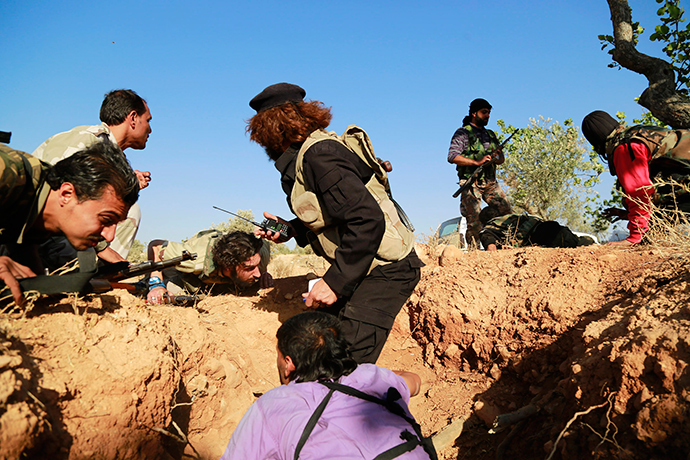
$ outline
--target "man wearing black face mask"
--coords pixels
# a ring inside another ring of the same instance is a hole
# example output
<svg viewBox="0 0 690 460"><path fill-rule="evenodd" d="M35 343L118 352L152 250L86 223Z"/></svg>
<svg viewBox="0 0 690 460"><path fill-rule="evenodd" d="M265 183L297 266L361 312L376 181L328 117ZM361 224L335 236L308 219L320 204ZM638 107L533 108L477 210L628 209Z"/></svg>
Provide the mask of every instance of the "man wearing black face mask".
<svg viewBox="0 0 690 460"><path fill-rule="evenodd" d="M461 215L467 219L466 242L471 245L479 248L479 233L482 227L479 217L482 197L487 204L496 206L501 214L508 214L513 211L504 193L496 180L495 165L504 163L505 159L497 138L494 132L485 128L489 120L492 106L486 100L479 98L471 102L468 115L463 119L463 126L454 133L448 153L448 162L456 165L461 188L478 167L483 166L483 170L474 183L462 192L461 199Z"/></svg>

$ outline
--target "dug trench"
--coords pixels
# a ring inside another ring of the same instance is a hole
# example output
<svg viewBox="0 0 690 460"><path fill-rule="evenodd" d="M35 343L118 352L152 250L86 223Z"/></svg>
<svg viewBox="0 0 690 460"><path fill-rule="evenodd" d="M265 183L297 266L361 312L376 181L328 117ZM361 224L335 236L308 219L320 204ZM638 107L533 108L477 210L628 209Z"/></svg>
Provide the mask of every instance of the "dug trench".
<svg viewBox="0 0 690 460"><path fill-rule="evenodd" d="M646 248L623 251L601 246L566 249L527 248L494 252L454 252L452 248L417 246L426 264L419 285L397 319L378 365L417 372L424 381L420 395L411 399L410 409L428 435L463 417L463 433L438 455L445 459L546 458L687 459L690 450L690 284L684 259ZM243 413L256 398L279 383L275 366L275 331L285 319L305 309L301 296L307 286L307 271L321 275L326 268L311 260L287 263L276 257L276 286L247 295L209 296L192 307L147 306L143 300L119 290L97 296L38 299L28 310L9 309L0 315L0 458L110 459L151 458L219 458ZM500 427L492 428L498 415Z"/></svg>

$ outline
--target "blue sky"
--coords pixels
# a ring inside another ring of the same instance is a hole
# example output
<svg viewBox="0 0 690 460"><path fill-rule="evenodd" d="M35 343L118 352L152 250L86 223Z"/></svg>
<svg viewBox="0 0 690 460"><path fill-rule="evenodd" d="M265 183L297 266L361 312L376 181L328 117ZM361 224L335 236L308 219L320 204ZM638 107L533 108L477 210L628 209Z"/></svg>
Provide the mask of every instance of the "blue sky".
<svg viewBox="0 0 690 460"><path fill-rule="evenodd" d="M390 177L393 193L415 224L418 235L431 233L441 221L458 215L458 200L450 197L457 187L456 169L445 161L450 140L475 97L483 97L493 104L490 129L498 118L518 127L541 115L561 122L570 117L578 124L591 110L625 111L629 121L643 113L634 100L647 86L646 78L630 71L609 69L610 56L601 50L598 34L613 34L607 0L461 1L244 1L121 1L103 2L4 0L0 6L3 25L0 31L0 130L13 132L11 147L30 152L51 135L79 125L99 123L98 114L104 93L117 88L132 88L148 101L152 115L152 132L145 151L125 151L135 169L152 171L152 184L141 193L142 222L137 239L145 242L158 237L178 241L229 217L211 207L252 210L258 219L263 210L292 219L279 183L279 175L260 147L250 142L244 132L245 120L254 115L247 102L267 85L285 81L305 87L308 99L320 100L333 109L332 129L341 133L348 124L358 124L369 133L378 156L394 163ZM661 58L660 46L646 39L657 22L656 1L630 0L634 19L647 29L638 49ZM607 192L613 183L607 171L600 191Z"/></svg>

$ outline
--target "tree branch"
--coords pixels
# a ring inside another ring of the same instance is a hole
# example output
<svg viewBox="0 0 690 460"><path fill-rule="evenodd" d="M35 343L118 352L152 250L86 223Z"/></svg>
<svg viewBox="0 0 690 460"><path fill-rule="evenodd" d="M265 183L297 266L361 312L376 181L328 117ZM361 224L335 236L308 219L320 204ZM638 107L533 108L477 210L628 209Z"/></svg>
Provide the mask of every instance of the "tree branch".
<svg viewBox="0 0 690 460"><path fill-rule="evenodd" d="M676 92L676 86L675 75L669 63L663 59L652 57L637 51L633 40L632 13L627 0L607 0L611 13L615 44L613 51L613 60L627 69L645 76L649 83L649 87L640 95L639 103L656 117L674 128L690 128L690 102Z"/></svg>

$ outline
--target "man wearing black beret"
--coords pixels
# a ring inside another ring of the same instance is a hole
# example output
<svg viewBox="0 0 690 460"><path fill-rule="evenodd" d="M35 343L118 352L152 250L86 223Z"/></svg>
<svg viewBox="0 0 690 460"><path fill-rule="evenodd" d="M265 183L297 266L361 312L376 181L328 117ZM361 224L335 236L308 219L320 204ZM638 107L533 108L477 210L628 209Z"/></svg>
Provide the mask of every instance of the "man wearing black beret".
<svg viewBox="0 0 690 460"><path fill-rule="evenodd" d="M373 150L346 144L355 139L359 146L370 145L366 133L352 124L342 137L325 130L332 118L331 111L318 101L304 102L305 91L297 85L280 83L268 87L250 101L250 106L258 113L249 120L247 128L252 140L263 147L281 174L281 183L291 209L297 218L288 222L264 212L265 217L276 219L290 227L289 239L294 236L300 247L310 244L314 252L330 261L330 268L304 297L307 308L318 308L338 316L351 353L358 363L375 363L389 334L397 314L418 283L422 264L414 251L414 233L404 224L405 219L390 195L386 172L373 155ZM277 241L286 241L285 236L257 229L257 235Z"/></svg>
<svg viewBox="0 0 690 460"><path fill-rule="evenodd" d="M463 126L456 130L452 138L448 154L448 162L456 165L460 188L464 185L478 167L484 165L483 169L475 181L462 192L460 208L462 216L467 219L467 227L466 238L467 244L479 248L479 234L483 226L479 219L482 197L487 204L496 206L502 215L511 213L512 209L504 193L496 180L496 164L503 164L505 159L496 135L494 132L485 128L488 123L492 106L484 99L479 98L472 101L469 108L469 113L462 121Z"/></svg>

